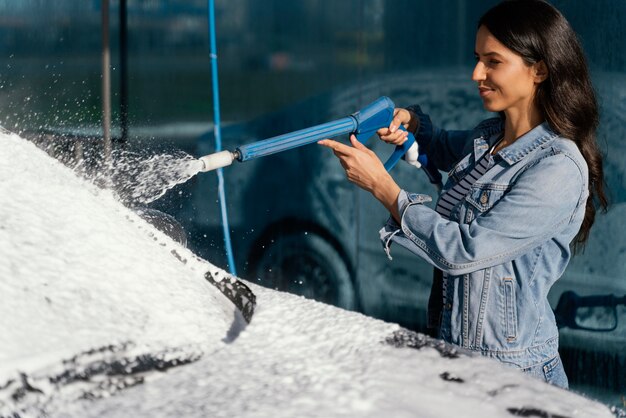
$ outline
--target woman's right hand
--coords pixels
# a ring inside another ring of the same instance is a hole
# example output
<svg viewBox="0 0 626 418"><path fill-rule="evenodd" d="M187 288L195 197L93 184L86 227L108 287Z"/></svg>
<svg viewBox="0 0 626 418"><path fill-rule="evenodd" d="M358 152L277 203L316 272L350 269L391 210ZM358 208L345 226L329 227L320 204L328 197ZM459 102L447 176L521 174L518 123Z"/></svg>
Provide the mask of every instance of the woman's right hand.
<svg viewBox="0 0 626 418"><path fill-rule="evenodd" d="M394 108L394 116L389 126L389 127L379 129L377 133L380 139L385 142L395 145L402 145L407 139L408 135L408 131L413 132L417 126L417 116L406 109L402 108ZM402 124L406 130L406 131L398 129Z"/></svg>

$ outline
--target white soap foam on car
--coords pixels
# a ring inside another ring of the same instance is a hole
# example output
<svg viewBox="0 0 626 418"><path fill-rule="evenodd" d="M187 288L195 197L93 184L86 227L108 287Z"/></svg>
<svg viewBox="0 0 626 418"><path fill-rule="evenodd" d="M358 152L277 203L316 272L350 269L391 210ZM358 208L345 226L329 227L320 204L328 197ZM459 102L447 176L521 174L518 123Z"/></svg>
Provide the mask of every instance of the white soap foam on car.
<svg viewBox="0 0 626 418"><path fill-rule="evenodd" d="M71 354L102 345L132 341L137 345L159 347L186 344L207 344L213 346L224 337L233 320L233 306L204 277L205 271L221 272L218 268L201 259L154 228L116 200L111 192L101 189L86 181L30 143L15 135L0 132L0 255L0 374L36 363L36 358L59 352Z"/></svg>

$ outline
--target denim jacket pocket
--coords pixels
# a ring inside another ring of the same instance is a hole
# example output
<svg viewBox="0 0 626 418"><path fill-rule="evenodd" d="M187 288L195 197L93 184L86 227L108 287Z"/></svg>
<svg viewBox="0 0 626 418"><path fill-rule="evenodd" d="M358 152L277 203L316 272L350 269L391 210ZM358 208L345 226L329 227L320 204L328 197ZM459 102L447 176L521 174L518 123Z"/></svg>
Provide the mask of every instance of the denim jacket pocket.
<svg viewBox="0 0 626 418"><path fill-rule="evenodd" d="M503 196L507 188L507 185L489 184L477 184L472 187L468 193L465 200L480 212L486 212L492 208Z"/></svg>
<svg viewBox="0 0 626 418"><path fill-rule="evenodd" d="M512 277L505 277L502 282L504 293L504 316L505 328L504 330L507 341L512 342L516 340L517 336L517 306L515 292L515 283Z"/></svg>
<svg viewBox="0 0 626 418"><path fill-rule="evenodd" d="M503 196L507 187L500 185L474 185L468 193L463 204L453 210L451 214L451 219L456 220L462 224L470 224L476 217L492 208Z"/></svg>

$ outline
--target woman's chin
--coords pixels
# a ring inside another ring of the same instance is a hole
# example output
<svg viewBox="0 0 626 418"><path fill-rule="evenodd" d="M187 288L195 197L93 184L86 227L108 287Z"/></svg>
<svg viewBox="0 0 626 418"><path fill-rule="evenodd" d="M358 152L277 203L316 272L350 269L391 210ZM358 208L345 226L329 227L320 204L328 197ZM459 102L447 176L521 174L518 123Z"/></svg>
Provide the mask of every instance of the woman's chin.
<svg viewBox="0 0 626 418"><path fill-rule="evenodd" d="M495 113L499 112L503 110L501 106L498 106L494 104L494 103L487 100L483 100L483 105L484 109L490 112L494 112Z"/></svg>

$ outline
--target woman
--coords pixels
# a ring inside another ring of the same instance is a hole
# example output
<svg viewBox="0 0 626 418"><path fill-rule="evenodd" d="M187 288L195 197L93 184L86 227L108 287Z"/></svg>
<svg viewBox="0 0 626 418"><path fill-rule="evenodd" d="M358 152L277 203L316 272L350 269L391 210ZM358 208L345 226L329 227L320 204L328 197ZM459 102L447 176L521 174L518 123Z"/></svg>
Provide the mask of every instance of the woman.
<svg viewBox="0 0 626 418"><path fill-rule="evenodd" d="M330 140L319 141L322 145L332 148L352 182L372 193L392 214L380 234L388 254L392 242L402 245L437 268L429 302L429 325L436 328L440 338L523 370L555 385L567 388L568 382L558 354L558 330L547 297L549 289L565 270L574 248L585 243L595 216L595 202L606 210L607 202L603 188L602 158L596 145L595 134L598 122L597 105L582 50L571 27L558 10L541 0L512 0L501 3L490 10L479 21L475 45L476 65L472 75L485 108L500 115L486 120L470 131L447 131L436 128L418 106L395 110L392 125L377 132L383 141L394 144L404 143L407 134L398 128L400 124L415 134L419 148L441 170L450 171L435 211L422 204L431 198L402 191L385 170L376 155L351 137L352 147Z"/></svg>

